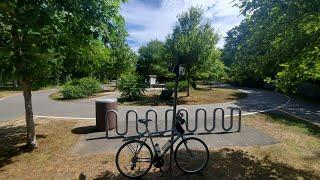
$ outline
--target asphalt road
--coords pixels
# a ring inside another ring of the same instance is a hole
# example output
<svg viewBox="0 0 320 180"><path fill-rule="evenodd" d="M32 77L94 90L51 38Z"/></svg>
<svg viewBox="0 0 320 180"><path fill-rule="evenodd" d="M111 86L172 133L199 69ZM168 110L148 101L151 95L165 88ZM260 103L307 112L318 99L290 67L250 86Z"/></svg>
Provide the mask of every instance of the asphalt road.
<svg viewBox="0 0 320 180"><path fill-rule="evenodd" d="M52 100L49 96L57 90L46 90L44 91L37 91L32 93L33 107L34 115L39 116L69 117L82 118L95 118L95 99L89 99L65 102ZM212 116L213 109L220 107L224 109L227 115L230 107L240 107L243 114L269 110L284 105L288 100L289 98L280 93L269 91L254 89L240 89L247 93L248 97L238 101L225 103L197 105L182 105L178 107L188 110L190 116L194 114L197 108L205 108L208 112L208 117ZM20 117L24 115L24 103L22 94L18 94L16 95L10 96L0 101L0 122L6 121ZM169 106L119 106L118 110L119 112L119 120L124 119L126 110L133 109L138 112L140 118L144 117L145 113L148 109L155 109L158 113L158 119L163 119L165 110L172 108ZM117 97L118 95L114 93L111 93L104 97Z"/></svg>

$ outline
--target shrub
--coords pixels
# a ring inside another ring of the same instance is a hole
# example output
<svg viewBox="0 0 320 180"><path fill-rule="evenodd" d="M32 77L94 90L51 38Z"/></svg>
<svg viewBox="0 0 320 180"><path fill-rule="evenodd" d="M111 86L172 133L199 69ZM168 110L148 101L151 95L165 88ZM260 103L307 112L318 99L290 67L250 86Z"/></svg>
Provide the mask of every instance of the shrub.
<svg viewBox="0 0 320 180"><path fill-rule="evenodd" d="M97 79L89 77L85 77L85 78L80 79L79 78L78 83L81 88L83 88L87 95L90 95L95 94L101 91L101 88L100 83Z"/></svg>
<svg viewBox="0 0 320 180"><path fill-rule="evenodd" d="M121 75L121 76L117 84L117 87L121 93L121 97L124 99L129 100L135 100L140 98L146 87L146 84L135 74L128 74L130 73L126 74Z"/></svg>
<svg viewBox="0 0 320 180"><path fill-rule="evenodd" d="M90 77L86 77L78 80L73 80L65 84L62 88L61 92L63 96L64 99L74 99L83 98L97 93L101 91L101 89L99 81L95 79Z"/></svg>
<svg viewBox="0 0 320 180"><path fill-rule="evenodd" d="M180 92L182 91L186 91L188 87L187 81L179 81L178 87L178 91ZM170 90L174 90L175 84L175 82L169 82L167 83L166 84L166 88Z"/></svg>

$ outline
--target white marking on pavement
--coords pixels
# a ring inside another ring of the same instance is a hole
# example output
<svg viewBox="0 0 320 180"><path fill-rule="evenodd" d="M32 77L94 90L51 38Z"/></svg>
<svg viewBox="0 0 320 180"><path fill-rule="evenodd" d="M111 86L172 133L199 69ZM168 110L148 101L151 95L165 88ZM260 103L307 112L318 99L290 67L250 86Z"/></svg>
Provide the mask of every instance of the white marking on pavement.
<svg viewBox="0 0 320 180"><path fill-rule="evenodd" d="M68 117L60 116L62 117L58 116L47 116L37 115L33 115L37 118L44 118L61 119L71 119L88 120L92 120L97 118L91 118L75 117ZM270 109L264 110L253 112L245 113L241 114L242 116L251 115L255 115L255 114L267 112L275 110L287 105L291 100L291 98L287 96L286 97L288 98L287 102L274 108ZM230 115L225 115L225 117L230 117ZM237 115L235 114L234 116L238 116L238 113ZM134 121L133 119L132 121Z"/></svg>
<svg viewBox="0 0 320 180"><path fill-rule="evenodd" d="M90 118L76 117L66 117L60 116L62 117L56 116L46 116L38 115L34 115L34 117L39 118L45 118L60 119L76 119L87 120L91 120L96 118Z"/></svg>
<svg viewBox="0 0 320 180"><path fill-rule="evenodd" d="M0 101L1 101L7 98L15 96L22 94L23 93L16 93L18 94L14 94L6 96L0 99Z"/></svg>
<svg viewBox="0 0 320 180"><path fill-rule="evenodd" d="M75 117L59 116L49 116L33 115L37 118L44 118L61 119L75 119L90 120L97 119L95 118L91 118ZM281 105L274 108L260 111L246 113L240 114L243 116L252 115L256 114L261 113L272 111L280 108L288 104L290 101L291 100L290 97L286 96L288 99L289 100L285 103ZM230 115L226 115L223 117L230 117ZM239 116L239 114L235 114L234 116ZM135 121L133 120L128 120L131 121Z"/></svg>
<svg viewBox="0 0 320 180"><path fill-rule="evenodd" d="M260 113L268 112L271 111L276 110L287 105L291 100L291 98L286 95L284 95L288 98L287 102L274 108L270 109L264 110L254 112L244 113L240 115L254 115ZM230 117L230 115L225 115L225 117ZM235 115L233 116L237 116L239 115Z"/></svg>

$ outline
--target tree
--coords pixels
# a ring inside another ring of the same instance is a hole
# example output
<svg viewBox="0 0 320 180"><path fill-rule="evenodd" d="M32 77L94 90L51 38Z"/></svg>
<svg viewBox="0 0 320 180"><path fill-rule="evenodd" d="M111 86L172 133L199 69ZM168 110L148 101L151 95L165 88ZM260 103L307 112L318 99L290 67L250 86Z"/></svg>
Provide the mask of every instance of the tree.
<svg viewBox="0 0 320 180"><path fill-rule="evenodd" d="M19 80L22 86L25 104L27 132L27 146L32 147L36 146L35 128L34 123L32 105L31 90L43 86L48 83L51 77L56 75L56 70L60 70L64 68L65 63L80 69L85 63L77 62L78 59L72 59L66 58L71 48L76 47L82 51L79 52L90 60L92 53L96 50L88 51L87 47L93 44L106 47L111 43L110 39L116 35L118 30L119 21L122 17L119 13L119 8L122 0L111 0L107 1L103 0L90 1L82 0L66 0L58 1L44 0L40 1L36 0L28 1L20 0L22 1L9 1L1 2L0 7L0 26L1 30L0 34L1 48L0 46L1 72L9 77ZM70 61L62 61L67 59ZM101 54L106 54L106 51Z"/></svg>
<svg viewBox="0 0 320 180"><path fill-rule="evenodd" d="M241 0L238 5L246 19L240 25L229 32L226 45L223 53L225 58L233 62L231 69L232 78L236 81L240 82L244 82L251 79L261 84L265 82L274 83L277 88L285 92L297 92L297 87L304 82L311 82L320 85L319 57L320 35L319 22L320 15L319 10L320 2L316 0L307 1L303 0L290 1L292 0L278 1L257 1Z"/></svg>
<svg viewBox="0 0 320 180"><path fill-rule="evenodd" d="M186 74L186 78L188 83L188 87L187 94L189 96L189 91L190 81L200 78L218 77L224 74L224 67L223 63L219 59L220 53L216 46L218 40L218 36L215 32L211 25L210 21L204 18L204 12L201 8L195 7L191 7L188 11L183 13L178 16L178 21L173 30L173 34L169 35L166 41L166 46L170 55L169 54L169 58L174 61L178 59L183 59L183 57L188 57L193 59L197 63L191 64L185 64Z"/></svg>
<svg viewBox="0 0 320 180"><path fill-rule="evenodd" d="M158 40L153 40L149 42L148 41L147 45L140 47L138 52L139 52L138 66L137 70L139 75L141 75L144 79L148 78L149 75L155 75L164 77L168 76L169 73L168 68L168 63L165 58L165 55L166 51L164 43Z"/></svg>

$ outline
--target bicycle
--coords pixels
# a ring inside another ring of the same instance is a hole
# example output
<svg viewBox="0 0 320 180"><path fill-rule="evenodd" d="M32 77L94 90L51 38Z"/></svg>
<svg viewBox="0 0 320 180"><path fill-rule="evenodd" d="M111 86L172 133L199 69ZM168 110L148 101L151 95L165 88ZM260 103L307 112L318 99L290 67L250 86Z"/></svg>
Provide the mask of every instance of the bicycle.
<svg viewBox="0 0 320 180"><path fill-rule="evenodd" d="M176 121L174 129L156 132L150 132L148 129L148 122L153 121L149 119L139 119L138 121L146 126L146 136L140 136L139 139L129 139L125 139L126 142L120 147L116 155L116 166L118 170L123 176L131 178L139 178L148 173L152 166L160 169L160 172L162 172L161 166L162 167L164 163L163 157L168 151L180 138L182 139L178 144L175 149L174 154L174 159L177 166L182 172L187 173L197 173L205 168L209 160L209 153L207 145L201 140L197 138L193 137L184 137L185 132L182 126L185 121L182 113L176 116ZM172 143L169 139L162 148L162 153L158 143L154 144L152 137L156 135L162 136L168 132L174 133L174 139ZM152 144L153 152L150 147L146 142L149 138ZM143 140L139 140L143 137L146 138Z"/></svg>

